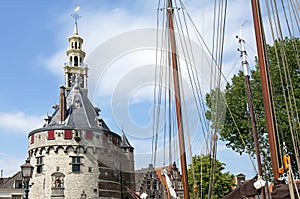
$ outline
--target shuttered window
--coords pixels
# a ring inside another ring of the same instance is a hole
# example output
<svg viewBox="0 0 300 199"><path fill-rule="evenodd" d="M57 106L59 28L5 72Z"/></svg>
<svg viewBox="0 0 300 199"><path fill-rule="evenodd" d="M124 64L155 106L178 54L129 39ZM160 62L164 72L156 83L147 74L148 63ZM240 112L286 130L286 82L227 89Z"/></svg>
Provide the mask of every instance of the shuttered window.
<svg viewBox="0 0 300 199"><path fill-rule="evenodd" d="M65 130L64 137L66 139L72 139L72 130Z"/></svg>
<svg viewBox="0 0 300 199"><path fill-rule="evenodd" d="M93 139L93 132L91 131L86 131L86 139L89 140Z"/></svg>
<svg viewBox="0 0 300 199"><path fill-rule="evenodd" d="M34 134L32 134L31 137L31 143L34 143Z"/></svg>
<svg viewBox="0 0 300 199"><path fill-rule="evenodd" d="M48 139L54 139L54 130L48 130Z"/></svg>

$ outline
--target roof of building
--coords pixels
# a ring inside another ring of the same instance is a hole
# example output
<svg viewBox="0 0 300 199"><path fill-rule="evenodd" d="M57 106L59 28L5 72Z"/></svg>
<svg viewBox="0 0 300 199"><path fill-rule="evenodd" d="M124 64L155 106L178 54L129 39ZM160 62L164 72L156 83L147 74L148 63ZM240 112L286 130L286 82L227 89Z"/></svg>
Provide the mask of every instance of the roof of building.
<svg viewBox="0 0 300 199"><path fill-rule="evenodd" d="M52 118L48 125L49 128L54 127L58 127L65 126L70 127L74 129L79 128L89 129L90 128L96 128L108 131L110 130L103 120L100 117L99 113L100 109L96 107L94 107L88 98L85 91L75 84L67 95L66 98L66 117L65 121L61 122L60 117L59 106L55 107L55 110L51 117Z"/></svg>
<svg viewBox="0 0 300 199"><path fill-rule="evenodd" d="M11 189L15 188L15 181L18 180L22 181L22 173L23 172L19 171L11 177L4 179L4 180L2 184L0 184L0 188L3 189Z"/></svg>
<svg viewBox="0 0 300 199"><path fill-rule="evenodd" d="M152 172L154 172L154 169L153 164L148 164L150 165L146 168L142 168L138 170L135 171L135 183L136 181L135 186L136 190L139 190L143 182L144 177L147 173Z"/></svg>
<svg viewBox="0 0 300 199"><path fill-rule="evenodd" d="M124 133L124 131L121 136L121 140L120 147L125 148L133 148L130 144L127 138Z"/></svg>

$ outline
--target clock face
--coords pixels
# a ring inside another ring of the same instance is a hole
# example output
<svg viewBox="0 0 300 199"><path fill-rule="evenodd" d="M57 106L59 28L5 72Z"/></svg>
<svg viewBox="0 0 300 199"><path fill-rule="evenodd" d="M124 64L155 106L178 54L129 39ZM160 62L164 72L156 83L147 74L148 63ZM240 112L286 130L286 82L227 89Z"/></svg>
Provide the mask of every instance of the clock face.
<svg viewBox="0 0 300 199"><path fill-rule="evenodd" d="M83 82L84 77L85 76L81 75L78 74L73 73L68 75L69 87L73 87L75 85L76 81L77 81L82 89L84 86L84 80Z"/></svg>

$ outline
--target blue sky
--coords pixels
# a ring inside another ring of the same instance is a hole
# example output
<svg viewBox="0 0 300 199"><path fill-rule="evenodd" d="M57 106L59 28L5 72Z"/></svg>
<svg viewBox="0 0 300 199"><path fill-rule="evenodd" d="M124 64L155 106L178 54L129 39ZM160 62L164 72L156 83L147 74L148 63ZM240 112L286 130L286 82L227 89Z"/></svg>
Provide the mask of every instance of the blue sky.
<svg viewBox="0 0 300 199"><path fill-rule="evenodd" d="M1 1L0 23L1 27L0 35L1 41L0 51L2 76L0 80L1 87L0 110L0 169L4 171L4 176L9 176L15 173L27 157L27 135L31 130L42 126L45 115L52 112L52 105L58 102L59 86L64 84L63 63L67 61L65 51L68 46L67 38L72 34L74 23L71 16L75 7L80 6L79 34L85 39L84 47L87 53L86 61L90 68L94 68L98 61L88 57L98 48L108 43L113 44L118 36L137 29L156 28L156 17L157 1L135 0L131 1L113 0L89 1L77 0L57 0L47 1L33 0L29 2L20 0L11 0L9 1ZM124 78L122 72L127 73L135 69L130 67L155 63L154 57L146 50L136 52L127 56L122 55L110 63L112 67L101 74L90 74L89 84L90 88L89 93L91 101L102 110L101 115L108 125L114 131L119 133L122 129L129 134L129 139L135 148L137 160L136 168L145 167L150 163L143 159L145 153L149 153L151 146L145 147L145 140L149 135L142 136L137 140L138 135L129 131L131 126L119 121L115 108L110 105L116 94L111 91L118 91L118 85ZM249 61L253 60L255 52L254 34L252 28L252 17L250 13L250 4L243 1L229 0L228 19L224 57L225 70L230 73L240 69L239 65L234 65L239 58L239 53L235 50L239 47L235 35L239 33L240 25L246 21L244 38L249 44L248 49ZM130 99L138 104L130 108L130 119L134 121L137 132L144 130L147 134L150 119L149 112L149 91L151 87L145 86L146 90L139 90L137 86L133 86L135 97ZM206 20L201 17L210 18L212 0L208 0L200 2L195 0L185 0L185 4L191 15L200 28L205 29L203 35L208 41L212 40L208 23L200 24ZM254 173L247 157L241 157L228 150L221 144L219 148L218 158L227 164L227 170L235 173L242 172L250 175ZM247 167L241 169L241 161L246 162ZM126 84L124 90L130 86ZM142 102L148 105L141 106ZM122 65L121 70L118 65Z"/></svg>

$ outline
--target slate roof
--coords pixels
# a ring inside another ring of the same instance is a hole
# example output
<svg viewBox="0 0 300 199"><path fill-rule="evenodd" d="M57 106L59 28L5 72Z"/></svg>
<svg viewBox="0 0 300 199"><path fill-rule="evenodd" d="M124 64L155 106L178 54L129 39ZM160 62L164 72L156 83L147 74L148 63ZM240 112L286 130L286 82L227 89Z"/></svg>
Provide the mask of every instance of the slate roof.
<svg viewBox="0 0 300 199"><path fill-rule="evenodd" d="M130 144L127 138L124 133L124 131L121 136L121 140L120 147L123 148L132 148L133 150L133 148Z"/></svg>
<svg viewBox="0 0 300 199"><path fill-rule="evenodd" d="M100 117L99 113L100 109L96 107L94 107L88 98L85 91L75 84L66 97L66 106L67 112L65 121L63 122L60 121L60 117L59 106L56 106L53 115L50 117L52 118L48 126L49 128L54 127L63 127L61 126L68 127L74 129L88 129L93 128L109 131L110 130L103 120Z"/></svg>

